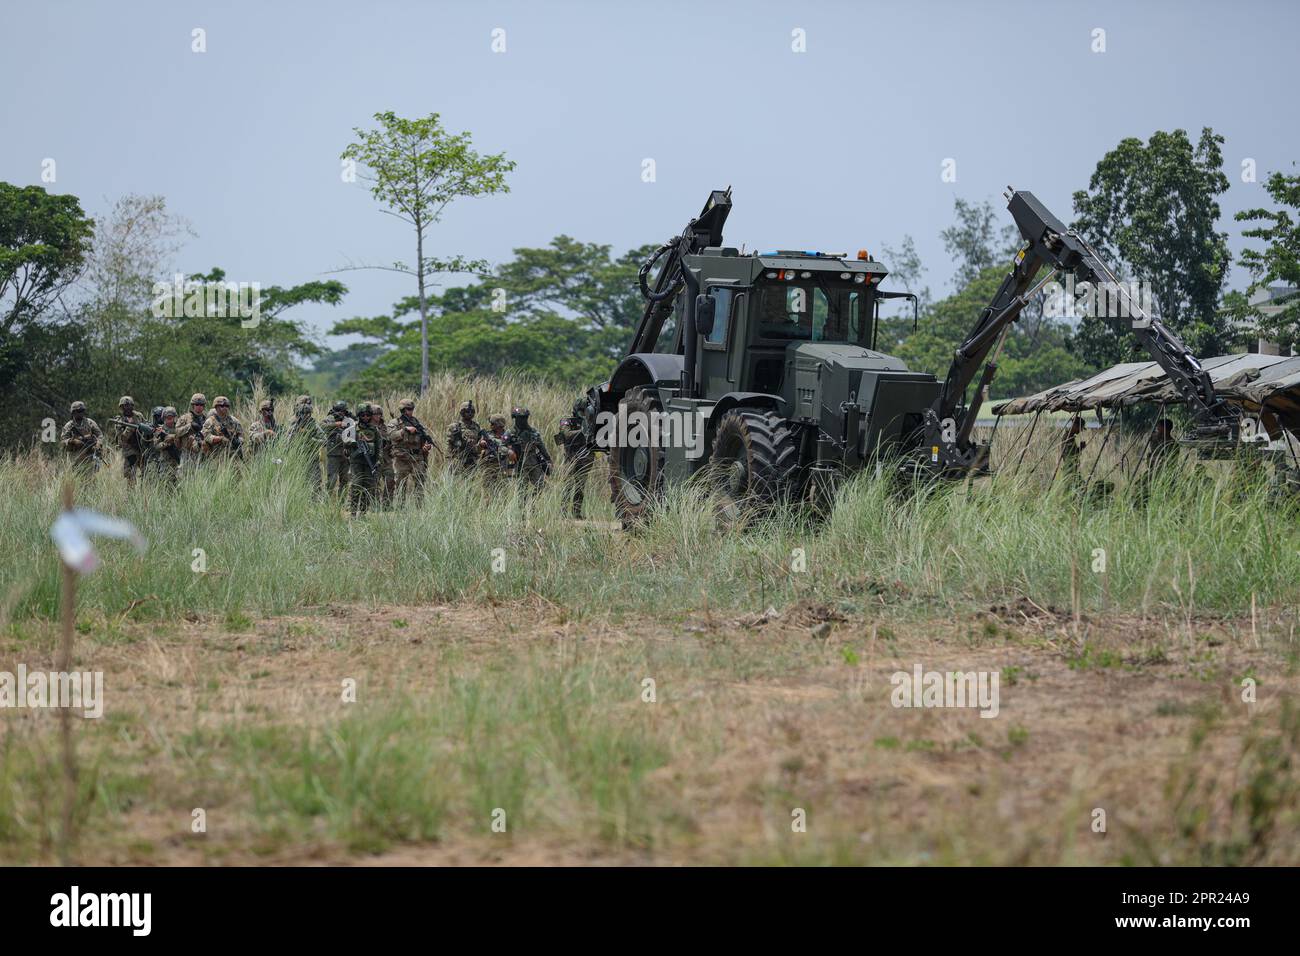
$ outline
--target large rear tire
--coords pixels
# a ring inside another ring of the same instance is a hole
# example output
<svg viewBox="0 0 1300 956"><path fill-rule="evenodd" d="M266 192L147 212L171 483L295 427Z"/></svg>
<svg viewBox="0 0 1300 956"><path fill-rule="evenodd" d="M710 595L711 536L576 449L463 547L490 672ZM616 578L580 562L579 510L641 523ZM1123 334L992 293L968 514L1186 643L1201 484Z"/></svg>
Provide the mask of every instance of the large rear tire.
<svg viewBox="0 0 1300 956"><path fill-rule="evenodd" d="M664 454L663 448L649 445L648 436L645 444L611 447L609 453L609 477L612 501L617 515L625 530L630 530L646 520L662 497ZM645 423L662 408L654 388L645 386L630 389L618 403L626 409L626 416L629 426L639 418Z"/></svg>
<svg viewBox="0 0 1300 956"><path fill-rule="evenodd" d="M720 500L719 520L731 526L767 516L794 497L799 458L798 436L786 420L768 411L739 409L726 413L718 423L709 466L713 486Z"/></svg>

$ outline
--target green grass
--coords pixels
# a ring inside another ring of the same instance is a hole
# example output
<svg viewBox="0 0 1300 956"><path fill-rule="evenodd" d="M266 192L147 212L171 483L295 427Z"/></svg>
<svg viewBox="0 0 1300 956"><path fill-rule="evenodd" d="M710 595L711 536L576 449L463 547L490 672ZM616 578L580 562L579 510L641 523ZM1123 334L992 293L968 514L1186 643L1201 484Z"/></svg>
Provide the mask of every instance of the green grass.
<svg viewBox="0 0 1300 956"><path fill-rule="evenodd" d="M844 484L830 518L817 524L790 513L743 531L717 529L710 501L698 487L677 488L645 531L635 535L568 522L558 480L536 499L435 473L421 502L350 522L333 502L314 500L305 483L305 463L290 456L279 466L266 454L243 468L208 468L173 494L155 486L130 490L117 474L103 473L77 487L77 503L132 519L152 543L143 557L116 543L103 543L104 568L83 581L79 606L111 617L170 618L190 612L222 616L233 631L249 626L253 617L340 602L404 603L510 601L537 595L579 616L644 612L680 614L704 608L759 611L803 598L845 604L845 610L967 608L1027 596L1039 605L1073 609L1091 608L1177 615L1240 614L1251 606L1293 605L1300 596L1300 527L1295 506L1273 501L1265 481L1223 467L1187 465L1158 483L1145 505L1121 482L1110 502L1081 501L1065 481L1050 482L1053 436L1037 435L1027 457L1047 455L1043 468L1016 467L1006 433L998 435L1004 468L998 478L901 494L888 482L864 474ZM57 510L60 463L29 457L0 462L0 622L56 615L59 575L47 532ZM588 486L592 517L612 520L600 466ZM562 406L562 394L547 391L517 396L542 409ZM454 382L424 404L440 409L468 387ZM791 553L800 547L807 555L807 572L791 571ZM1092 573L1095 549L1106 551L1106 573ZM197 548L204 552L207 574L191 571ZM505 555L505 571L493 574L494 552Z"/></svg>

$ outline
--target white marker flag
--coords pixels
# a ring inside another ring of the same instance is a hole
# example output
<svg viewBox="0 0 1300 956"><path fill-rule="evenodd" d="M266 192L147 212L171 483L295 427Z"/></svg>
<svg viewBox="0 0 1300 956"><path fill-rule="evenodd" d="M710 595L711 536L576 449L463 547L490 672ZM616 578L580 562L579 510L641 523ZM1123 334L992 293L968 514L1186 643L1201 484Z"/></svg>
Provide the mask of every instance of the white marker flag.
<svg viewBox="0 0 1300 956"><path fill-rule="evenodd" d="M78 508L71 511L62 511L51 527L50 534L63 562L79 573L86 574L94 571L99 565L99 559L91 541L91 536L130 540L138 552L144 553L147 546L146 540L130 522L87 509Z"/></svg>

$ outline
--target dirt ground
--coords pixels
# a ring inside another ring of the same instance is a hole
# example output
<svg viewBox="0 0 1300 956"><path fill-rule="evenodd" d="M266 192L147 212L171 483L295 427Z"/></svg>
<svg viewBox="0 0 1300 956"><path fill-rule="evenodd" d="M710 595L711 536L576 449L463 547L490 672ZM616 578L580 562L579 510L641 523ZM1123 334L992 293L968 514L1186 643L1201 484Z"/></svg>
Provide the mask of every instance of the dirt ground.
<svg viewBox="0 0 1300 956"><path fill-rule="evenodd" d="M1275 725L1281 699L1296 692L1294 626L1280 619L1154 621L1116 616L1081 618L1023 601L951 618L904 620L849 618L826 606L797 605L775 613L576 621L556 606L329 607L293 617L167 622L99 621L77 637L77 667L104 671L108 711L103 721L78 723L80 760L97 762L103 788L119 774L131 781L131 797L89 812L77 854L84 863L441 864L963 863L1192 863L1204 842L1236 844L1231 797L1248 783L1241 759L1253 731ZM332 725L349 712L403 695L417 699L470 674L505 692L545 671L579 664L627 689L597 700L593 726L644 721L665 755L638 786L637 807L655 820L655 839L608 839L577 823L583 808L551 811L543 823L500 834L452 814L436 839L392 842L363 852L324 832L291 831L269 840L241 793L214 796L206 834L191 833L188 807L203 804L206 781L185 763L178 738L201 728ZM891 704L891 674L924 670L998 674L998 715L987 719L974 708L901 708ZM54 627L46 625L0 641L0 670L53 666ZM49 711L0 713L9 746L57 753L57 722ZM1195 767L1209 821L1186 824L1180 781ZM49 861L48 841L18 836L0 855L33 862ZM339 704L341 681L356 680L357 704ZM1258 682L1256 702L1241 700L1246 677ZM1255 862L1279 861L1278 850L1263 846ZM645 677L655 680L655 701L645 701Z"/></svg>

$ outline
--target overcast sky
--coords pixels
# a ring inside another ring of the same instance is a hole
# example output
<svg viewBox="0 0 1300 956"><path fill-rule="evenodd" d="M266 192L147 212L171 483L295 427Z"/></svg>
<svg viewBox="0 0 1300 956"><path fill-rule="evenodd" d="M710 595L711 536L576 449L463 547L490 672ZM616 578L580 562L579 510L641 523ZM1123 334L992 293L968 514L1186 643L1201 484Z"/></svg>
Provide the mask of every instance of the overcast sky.
<svg viewBox="0 0 1300 956"><path fill-rule="evenodd" d="M739 2L735 0L609 2L77 2L4 0L0 49L0 181L41 185L42 160L56 160L55 192L76 194L92 216L126 193L161 194L197 231L176 264L187 273L222 266L232 280L286 285L318 278L350 261L411 261L414 241L405 226L382 213L361 184L341 181L339 153L377 110L412 117L437 112L451 131L470 130L480 151L503 151L518 163L508 195L460 201L432 234L430 254L506 259L514 247L543 245L559 233L624 249L677 234L714 187L735 187L727 244L848 251L914 236L935 292L948 290L951 271L937 233L952 221L953 197L997 200L1007 184L1032 190L1064 220L1102 154L1126 137L1183 127L1194 139L1206 124L1225 136L1225 169L1233 185L1221 203L1234 251L1242 248L1234 211L1263 203L1265 174L1300 160L1295 71L1298 6L1287 2ZM340 276L352 290L342 306L297 313L321 331L337 318L385 313L415 282L387 272L353 272ZM1257 163L1259 183L1242 182L1244 159ZM194 29L205 30L206 53L192 52ZM493 52L493 30L504 30L505 52ZM641 178L645 159L655 160L655 182ZM941 177L947 159L955 160L956 182ZM1092 52L1100 28L1106 51Z"/></svg>

